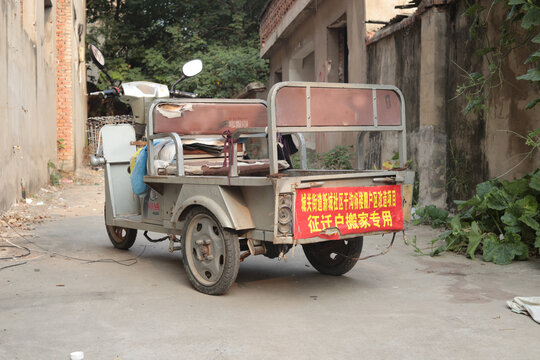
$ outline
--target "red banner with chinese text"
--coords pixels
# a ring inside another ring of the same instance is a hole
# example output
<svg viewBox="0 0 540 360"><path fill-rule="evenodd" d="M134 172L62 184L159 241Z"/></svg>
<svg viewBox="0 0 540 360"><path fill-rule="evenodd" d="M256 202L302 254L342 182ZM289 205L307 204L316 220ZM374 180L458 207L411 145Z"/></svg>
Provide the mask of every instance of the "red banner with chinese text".
<svg viewBox="0 0 540 360"><path fill-rule="evenodd" d="M390 186L320 188L298 189L296 193L295 208L294 239L303 239L317 237L322 237L332 239L339 239L339 234L334 230L338 229L341 235L393 230L401 230L403 226L403 215L400 185L388 185Z"/></svg>

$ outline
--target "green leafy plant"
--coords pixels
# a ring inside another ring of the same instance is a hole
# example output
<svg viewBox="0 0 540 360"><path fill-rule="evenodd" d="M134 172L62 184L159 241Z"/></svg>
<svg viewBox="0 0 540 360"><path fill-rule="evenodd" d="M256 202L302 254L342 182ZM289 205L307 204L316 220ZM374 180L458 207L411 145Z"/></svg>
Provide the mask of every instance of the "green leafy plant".
<svg viewBox="0 0 540 360"><path fill-rule="evenodd" d="M508 170L502 174L497 177L498 178L503 177L508 174L521 164L528 159L533 159L533 157L540 149L540 128L530 131L524 136L512 131L507 130L507 132L511 133L517 136L523 140L527 146L530 146L531 148L518 163Z"/></svg>
<svg viewBox="0 0 540 360"><path fill-rule="evenodd" d="M527 145L532 147L530 154L535 150L540 149L540 128L530 131L524 139L526 144Z"/></svg>
<svg viewBox="0 0 540 360"><path fill-rule="evenodd" d="M339 145L329 151L324 153L318 153L312 149L307 148L307 162L308 168L327 169L353 169L352 160L353 153L352 151L354 146L350 145L343 146ZM294 168L300 168L301 166L300 153L298 152L291 156L291 160Z"/></svg>
<svg viewBox="0 0 540 360"><path fill-rule="evenodd" d="M321 154L317 154L317 161L320 168L329 169L353 169L352 163L351 161L352 157L352 153L353 145L339 145L334 148L328 152Z"/></svg>
<svg viewBox="0 0 540 360"><path fill-rule="evenodd" d="M512 181L494 179L477 185L475 196L465 201L456 201L459 213L445 220L446 231L433 240L432 244L443 242L431 252L432 257L445 251L453 251L465 254L469 257L474 259L476 254L481 252L484 260L493 262L497 264L507 264L515 260L524 260L533 254L538 254L540 247L540 168L522 178ZM434 218L443 222L443 212L431 209L419 214L426 222Z"/></svg>
<svg viewBox="0 0 540 360"><path fill-rule="evenodd" d="M390 170L401 167L400 166L399 157L399 152L395 152L391 160L384 161L381 166L383 170ZM407 165L409 164L410 160L409 161Z"/></svg>
<svg viewBox="0 0 540 360"><path fill-rule="evenodd" d="M415 213L416 218L412 223L416 225L422 224L426 225L430 225L435 228L444 226L447 222L449 217L449 212L445 210L440 209L433 205L429 205L422 208L418 208Z"/></svg>
<svg viewBox="0 0 540 360"><path fill-rule="evenodd" d="M415 235L410 244L413 248L413 249L416 254L424 256L425 255L429 255L425 253L423 249L418 246L417 240L417 236ZM433 248L433 242L431 247Z"/></svg>
<svg viewBox="0 0 540 360"><path fill-rule="evenodd" d="M524 63L530 66L527 72L517 77L518 80L526 80L540 85L540 51L537 46L540 42L540 3L536 0L492 0L488 6L483 6L484 1L478 0L471 1L467 0L467 10L462 14L473 19L469 30L470 38L480 40L483 46L476 51L476 55L481 56L487 61L488 67L487 73L469 72L456 64L464 73L465 81L456 90L457 96L465 96L467 104L464 110L465 115L470 112L478 113L486 109L490 90L494 87L501 87L504 82L501 69L502 64L512 51L523 46L534 49L525 60ZM506 15L498 29L499 36L495 42L488 35L487 29L493 7L499 4L504 7ZM540 96L526 105L525 109L530 109L540 102Z"/></svg>
<svg viewBox="0 0 540 360"><path fill-rule="evenodd" d="M465 70L457 65L464 73L464 76L467 80L467 82L463 83L456 88L456 96L465 96L467 104L463 111L465 115L472 111L476 114L487 109L486 102L487 102L486 89L489 89L489 81L495 76L496 72L494 68L490 66L490 73L487 77L477 72L469 73Z"/></svg>
<svg viewBox="0 0 540 360"><path fill-rule="evenodd" d="M213 1L208 0L188 1L119 1L87 0L87 18L88 26L87 42L99 45L107 60L107 69L114 80L123 82L138 80L156 81L160 83L171 84L180 76L182 66L186 61L197 58L203 61L205 69L198 75L181 83L181 90L197 92L201 97L232 97L249 83L255 81L266 82L268 77L268 61L260 58L259 29L258 17L266 4L267 0L236 0L219 2L219 6ZM110 84L102 73L98 80L98 86L105 89Z"/></svg>
<svg viewBox="0 0 540 360"><path fill-rule="evenodd" d="M57 149L60 150L65 149L66 145L65 143L65 139L63 138L58 138L57 141Z"/></svg>
<svg viewBox="0 0 540 360"><path fill-rule="evenodd" d="M49 173L50 184L54 186L57 186L60 182L61 177L61 173L58 169L54 162L53 163L50 159L47 164Z"/></svg>
<svg viewBox="0 0 540 360"><path fill-rule="evenodd" d="M471 163L470 159L462 152L457 151L451 138L448 143L448 154L446 170L446 187L450 198L465 198L471 196L474 189L472 189L470 184L474 181L474 167Z"/></svg>

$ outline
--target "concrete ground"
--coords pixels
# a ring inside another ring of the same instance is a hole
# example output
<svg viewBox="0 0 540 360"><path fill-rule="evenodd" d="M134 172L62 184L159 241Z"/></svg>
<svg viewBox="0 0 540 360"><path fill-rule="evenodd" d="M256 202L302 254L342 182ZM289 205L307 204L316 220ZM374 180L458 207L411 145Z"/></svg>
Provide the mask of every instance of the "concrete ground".
<svg viewBox="0 0 540 360"><path fill-rule="evenodd" d="M179 253L169 254L166 243L151 244L140 234L130 252L115 250L110 244L104 228L102 210L103 184L74 184L63 191L64 213L35 227L27 240L13 234L8 241L29 247L33 253L22 260L0 260L0 267L26 262L22 265L0 270L0 359L68 359L71 351L84 351L86 359L373 359L540 359L540 325L527 316L515 314L506 308L505 302L516 296L540 296L540 261L536 260L501 266L452 254L444 254L436 258L416 255L411 247L404 244L400 233L389 254L361 262L349 273L341 277L321 276L309 265L300 247L287 256L288 262L250 256L241 266L237 281L226 295L218 297L203 295L193 289L187 279ZM416 236L419 244L427 245L438 232L426 227L415 227L407 231L409 241ZM382 250L391 239L387 237L366 237L364 255ZM120 264L106 261L90 262L99 259L129 260ZM55 207L50 206L44 213L55 213Z"/></svg>

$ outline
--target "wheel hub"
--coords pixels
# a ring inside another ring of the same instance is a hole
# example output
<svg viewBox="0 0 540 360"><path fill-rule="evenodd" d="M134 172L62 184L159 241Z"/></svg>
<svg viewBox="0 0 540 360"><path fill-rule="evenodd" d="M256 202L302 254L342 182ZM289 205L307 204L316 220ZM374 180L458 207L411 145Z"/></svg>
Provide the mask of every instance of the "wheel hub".
<svg viewBox="0 0 540 360"><path fill-rule="evenodd" d="M217 223L211 218L203 213L194 218L192 222L189 226L188 237L185 241L189 246L185 249L188 260L193 270L193 275L203 284L210 286L216 283L220 278L223 272L224 264L225 247L223 238Z"/></svg>
<svg viewBox="0 0 540 360"><path fill-rule="evenodd" d="M196 245L197 246L196 250L198 257L199 261L209 260L213 259L211 246L212 242L209 238L204 240L197 240Z"/></svg>

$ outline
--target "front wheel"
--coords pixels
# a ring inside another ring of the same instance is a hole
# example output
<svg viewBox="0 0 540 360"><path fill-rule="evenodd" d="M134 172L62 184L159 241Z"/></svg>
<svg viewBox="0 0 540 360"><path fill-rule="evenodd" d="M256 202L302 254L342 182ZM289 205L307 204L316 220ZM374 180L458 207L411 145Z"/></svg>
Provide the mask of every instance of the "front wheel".
<svg viewBox="0 0 540 360"><path fill-rule="evenodd" d="M220 295L225 293L234 282L238 273L240 261L240 249L237 233L223 228L212 214L204 208L194 208L187 216L182 238L183 260L185 269L189 279L196 290L209 295Z"/></svg>
<svg viewBox="0 0 540 360"><path fill-rule="evenodd" d="M338 276L346 273L352 269L358 261L357 259L361 253L363 244L363 236L350 239L342 240L334 240L317 243L303 245L303 249L307 259L315 269L324 274Z"/></svg>

